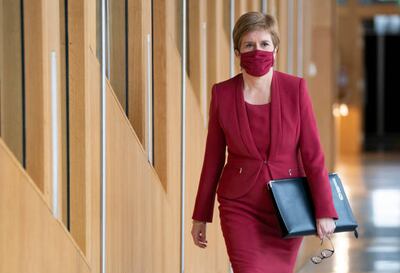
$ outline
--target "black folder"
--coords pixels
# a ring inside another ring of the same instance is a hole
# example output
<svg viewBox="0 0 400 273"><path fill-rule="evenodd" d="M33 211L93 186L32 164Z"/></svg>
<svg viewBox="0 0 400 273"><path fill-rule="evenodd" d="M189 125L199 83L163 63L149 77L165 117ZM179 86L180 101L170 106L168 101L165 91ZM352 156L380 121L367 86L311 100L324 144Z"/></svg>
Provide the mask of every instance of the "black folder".
<svg viewBox="0 0 400 273"><path fill-rule="evenodd" d="M272 195L273 202L276 210L277 216L281 226L282 232L282 237L287 238L317 234L314 209L306 176L299 178L294 178L270 180L267 186ZM339 176L335 173L330 173L329 178L335 207L339 218L336 222L336 227L335 232L354 232L355 237L358 238L358 234L357 229L358 225L352 211Z"/></svg>

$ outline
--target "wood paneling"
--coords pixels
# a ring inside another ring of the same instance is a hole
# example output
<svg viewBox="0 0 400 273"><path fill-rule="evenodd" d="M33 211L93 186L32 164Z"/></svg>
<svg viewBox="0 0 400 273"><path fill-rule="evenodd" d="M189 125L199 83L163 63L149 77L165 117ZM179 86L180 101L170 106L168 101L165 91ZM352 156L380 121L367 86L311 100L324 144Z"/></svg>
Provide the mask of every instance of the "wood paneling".
<svg viewBox="0 0 400 273"><path fill-rule="evenodd" d="M74 242L69 233L60 221L54 219L47 203L40 190L22 168L20 164L11 153L2 139L0 140L0 239L2 243L0 246L0 272L6 272L15 273L20 272L41 273L45 272L74 273L90 273L90 268L81 252L79 248Z"/></svg>
<svg viewBox="0 0 400 273"><path fill-rule="evenodd" d="M44 191L44 148L45 144L44 139L44 96L43 92L44 87L43 64L43 46L42 13L41 1L34 2L25 0L24 4L25 56L25 83L26 105L26 170L43 193Z"/></svg>
<svg viewBox="0 0 400 273"><path fill-rule="evenodd" d="M229 21L229 1L219 1L213 2L209 1L206 7L204 2L190 4L189 19L189 72L187 82L187 99L186 158L186 216L184 220L185 226L185 272L197 273L204 272L228 272L228 259L224 242L220 228L218 211L215 207L213 224L207 224L207 238L209 245L205 251L194 246L191 234L192 222L191 217L198 186L199 177L203 160L206 134L207 129L204 125L204 110L199 102L203 86L201 82L203 75L201 58L203 52L202 22L207 21L207 55L206 59L207 73L207 101L201 103L207 103L207 109L210 95L211 85L217 81L221 81L229 78L229 40L231 36ZM193 19L193 13L197 14Z"/></svg>
<svg viewBox="0 0 400 273"><path fill-rule="evenodd" d="M85 6L84 1L78 0L68 0L68 7L69 50L69 113L70 143L70 232L84 252L86 252L86 204L87 186L85 182L87 168L85 158L87 146L85 139L86 132L85 127L86 116L85 115L85 105L87 93L86 90L86 76L89 72L87 64L87 57L89 46L87 42L87 32L85 32L86 19Z"/></svg>
<svg viewBox="0 0 400 273"><path fill-rule="evenodd" d="M86 194L85 200L86 212L85 214L86 218L86 230L80 231L85 233L86 256L91 266L91 272L95 273L100 272L100 229L101 225L100 218L100 133L100 119L101 115L100 110L100 65L96 56L96 52L91 50L86 50L86 57L88 64L88 69L92 73L88 73L86 94L85 99L85 132L86 151L84 160L86 168L84 182L85 180ZM88 6L84 13L88 15L94 8L96 0L87 1Z"/></svg>
<svg viewBox="0 0 400 273"><path fill-rule="evenodd" d="M165 192L154 170L147 161L146 154L129 124L109 85L108 87L107 98L108 102L107 113L107 160L108 164L107 173L107 242L108 272L177 272L179 268L179 204Z"/></svg>
<svg viewBox="0 0 400 273"><path fill-rule="evenodd" d="M261 1L259 0L250 0L252 1L248 1L248 10L251 11L261 11Z"/></svg>
<svg viewBox="0 0 400 273"><path fill-rule="evenodd" d="M0 136L4 139L8 146L22 164L23 160L23 103L22 70L22 55L21 24L20 1L10 1L0 0L1 11L0 26L1 30L0 35L0 49L1 53L0 64L0 127Z"/></svg>
<svg viewBox="0 0 400 273"><path fill-rule="evenodd" d="M127 7L125 7L125 0L109 0L108 4L109 6L109 20L108 18L109 26L109 51L110 55L109 58L110 64L109 79L118 98L121 105L126 112L127 109L126 79L127 75L126 70L127 61L126 50L126 38L127 40L125 21L126 18L125 13Z"/></svg>
<svg viewBox="0 0 400 273"><path fill-rule="evenodd" d="M277 17L277 7L278 3L276 3L280 0L267 0L268 4L267 2L267 9L268 13L276 17Z"/></svg>
<svg viewBox="0 0 400 273"><path fill-rule="evenodd" d="M192 237L190 232L192 227L192 223L191 216L193 211L195 201L205 148L205 142L207 130L203 125L200 109L191 86L188 85L187 108L191 110L187 112L187 124L186 135L187 139L186 162L186 200L185 237L185 260L186 268L185 272L195 273L218 272L224 273L228 271L229 264L224 240L221 232L219 214L217 207L218 203L216 200L215 205L213 222L207 224L207 239L209 243L206 249L201 249L194 245Z"/></svg>
<svg viewBox="0 0 400 273"><path fill-rule="evenodd" d="M171 37L171 35L167 35L168 26L167 23L167 14L166 10L168 5L166 5L165 1L155 0L153 4L153 24L154 22L152 43L153 49L152 53L153 61L154 70L153 79L153 84L154 128L154 150L154 165L161 182L163 183L165 190L167 187L167 155L170 148L166 144L168 109L167 96L180 97L179 87L180 79L180 66L173 69L178 72L169 80L167 76L167 56L168 58L167 49L168 45L172 43L174 52L177 51L178 46ZM168 94L166 91L167 82L173 79L176 83L177 90L171 90L172 94ZM179 100L175 100L175 105L180 105ZM178 60L176 64L180 63Z"/></svg>
<svg viewBox="0 0 400 273"><path fill-rule="evenodd" d="M0 18L0 41L1 39L0 46L0 135L1 137L2 123L2 88L3 70L3 44L4 38L3 34L4 30L3 23L3 13L2 15L3 10L1 10L0 13L1 17ZM3 0L1 0L0 3L3 7Z"/></svg>
<svg viewBox="0 0 400 273"><path fill-rule="evenodd" d="M280 0L277 4L277 17L279 29L280 37L280 45L278 49L277 59L276 66L275 66L277 70L285 72L287 71L287 63L288 41L288 0Z"/></svg>
<svg viewBox="0 0 400 273"><path fill-rule="evenodd" d="M128 31L128 49L129 47L128 60L129 70L128 77L128 109L129 107L128 116L130 121L135 131L143 146L146 147L146 96L147 63L147 35L151 33L151 11L149 1L141 0L135 0L131 1L128 1L128 20L129 24Z"/></svg>
<svg viewBox="0 0 400 273"><path fill-rule="evenodd" d="M207 67L207 76L208 86L207 90L211 90L212 84L228 79L230 77L229 72L229 61L230 43L231 35L229 27L229 17L223 15L225 14L229 14L229 1L226 0L222 1L215 1L209 0L207 3L207 20L208 24L207 41L207 54L208 58ZM242 10L236 1L235 8L240 10L234 13L236 17ZM220 35L223 33L227 33L227 35Z"/></svg>
<svg viewBox="0 0 400 273"><path fill-rule="evenodd" d="M156 0L153 6L154 25L153 34L154 90L153 105L154 103L154 166L166 191L170 191L174 192L176 181L179 181L180 173L180 136L181 106L181 63L180 38L181 25L176 23L176 18L179 18L178 13L180 2L176 1L170 5L166 5L163 1Z"/></svg>
<svg viewBox="0 0 400 273"><path fill-rule="evenodd" d="M204 8L204 1L191 0L193 1L188 1L188 18L187 22L189 31L188 32L188 54L187 59L188 61L187 72L197 100L200 104L201 98L201 93L202 65L201 61L203 48L202 37L203 30L202 26L201 9Z"/></svg>

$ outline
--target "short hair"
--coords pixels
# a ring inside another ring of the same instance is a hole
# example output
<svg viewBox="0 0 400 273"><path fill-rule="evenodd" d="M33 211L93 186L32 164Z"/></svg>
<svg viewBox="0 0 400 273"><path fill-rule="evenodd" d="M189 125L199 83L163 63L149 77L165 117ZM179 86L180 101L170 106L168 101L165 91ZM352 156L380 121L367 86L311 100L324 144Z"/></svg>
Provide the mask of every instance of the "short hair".
<svg viewBox="0 0 400 273"><path fill-rule="evenodd" d="M271 35L272 41L275 48L279 46L280 41L279 36L277 21L273 15L266 14L259 12L248 12L240 16L240 17L235 24L232 34L234 45L234 49L239 51L241 43L242 38L246 33L257 30L264 30L268 31Z"/></svg>

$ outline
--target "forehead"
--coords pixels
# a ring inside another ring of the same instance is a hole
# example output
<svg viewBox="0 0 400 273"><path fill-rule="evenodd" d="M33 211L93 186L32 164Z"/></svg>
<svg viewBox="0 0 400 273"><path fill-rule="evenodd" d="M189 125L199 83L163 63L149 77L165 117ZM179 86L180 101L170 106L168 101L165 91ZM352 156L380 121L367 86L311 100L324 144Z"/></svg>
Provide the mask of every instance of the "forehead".
<svg viewBox="0 0 400 273"><path fill-rule="evenodd" d="M272 39L270 32L266 30L261 29L257 30L249 31L242 36L242 42L250 41L254 41L267 40L271 41Z"/></svg>

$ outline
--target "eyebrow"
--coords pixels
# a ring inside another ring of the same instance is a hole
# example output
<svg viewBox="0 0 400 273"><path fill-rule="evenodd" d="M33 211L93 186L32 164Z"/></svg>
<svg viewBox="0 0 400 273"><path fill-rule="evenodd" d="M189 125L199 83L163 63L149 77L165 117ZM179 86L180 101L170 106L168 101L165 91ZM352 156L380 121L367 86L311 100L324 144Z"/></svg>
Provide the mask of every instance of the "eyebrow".
<svg viewBox="0 0 400 273"><path fill-rule="evenodd" d="M253 41L245 41L243 42L244 44L255 43ZM268 40L263 40L260 42L265 42L269 43L272 41Z"/></svg>

